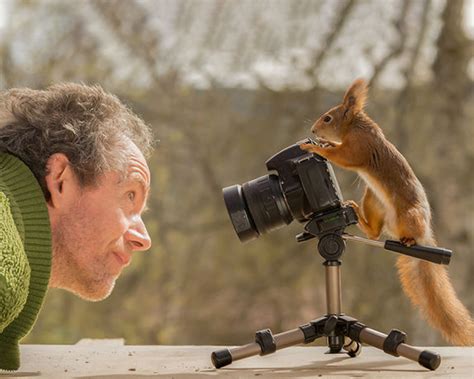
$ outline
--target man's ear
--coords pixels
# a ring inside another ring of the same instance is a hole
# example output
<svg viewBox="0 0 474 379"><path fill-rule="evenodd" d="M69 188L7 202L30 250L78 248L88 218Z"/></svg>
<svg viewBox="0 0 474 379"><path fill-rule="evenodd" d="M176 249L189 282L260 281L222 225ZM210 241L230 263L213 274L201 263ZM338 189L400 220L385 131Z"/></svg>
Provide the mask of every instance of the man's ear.
<svg viewBox="0 0 474 379"><path fill-rule="evenodd" d="M343 101L344 113L345 116L349 116L351 117L362 111L364 108L366 103L368 91L368 87L366 83L363 79L356 79L352 84L345 93Z"/></svg>
<svg viewBox="0 0 474 379"><path fill-rule="evenodd" d="M55 153L49 157L46 166L46 174L45 179L48 190L50 194L50 198L48 201L48 206L55 208L60 207L63 203L71 198L72 192L74 192L78 184L77 179L69 164L69 160L65 154L59 153Z"/></svg>

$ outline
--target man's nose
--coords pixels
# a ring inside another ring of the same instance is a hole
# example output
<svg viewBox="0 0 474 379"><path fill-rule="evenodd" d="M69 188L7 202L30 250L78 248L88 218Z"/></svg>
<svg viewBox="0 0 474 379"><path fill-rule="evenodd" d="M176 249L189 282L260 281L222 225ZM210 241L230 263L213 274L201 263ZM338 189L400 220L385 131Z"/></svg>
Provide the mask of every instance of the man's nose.
<svg viewBox="0 0 474 379"><path fill-rule="evenodd" d="M139 218L134 220L133 224L129 227L125 234L125 238L128 243L131 247L131 251L143 251L148 250L151 246L151 240L146 228L141 218Z"/></svg>

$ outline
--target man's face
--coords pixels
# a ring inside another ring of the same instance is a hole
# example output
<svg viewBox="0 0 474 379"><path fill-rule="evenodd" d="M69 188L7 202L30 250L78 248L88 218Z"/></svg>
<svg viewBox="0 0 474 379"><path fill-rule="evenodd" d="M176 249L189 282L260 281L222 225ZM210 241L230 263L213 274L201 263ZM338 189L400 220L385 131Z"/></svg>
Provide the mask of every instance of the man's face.
<svg viewBox="0 0 474 379"><path fill-rule="evenodd" d="M109 171L99 181L97 186L81 188L72 172L63 172L64 184L60 187L63 193L53 197L48 205L52 231L53 256L50 286L69 290L85 299L96 301L106 298L111 292L118 277L124 268L129 265L134 252L148 250L151 245L151 241L141 217L146 201L150 184L150 173L144 157L136 146L132 146L126 174Z"/></svg>

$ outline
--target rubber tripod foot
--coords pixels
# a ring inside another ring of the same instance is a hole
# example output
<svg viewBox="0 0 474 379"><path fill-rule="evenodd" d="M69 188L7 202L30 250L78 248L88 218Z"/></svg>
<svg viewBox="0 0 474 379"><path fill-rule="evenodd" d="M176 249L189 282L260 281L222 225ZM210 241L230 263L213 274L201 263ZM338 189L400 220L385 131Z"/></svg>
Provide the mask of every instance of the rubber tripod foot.
<svg viewBox="0 0 474 379"><path fill-rule="evenodd" d="M216 351L212 353L211 358L213 364L216 368L220 368L232 363L232 356L229 351L228 349L226 349L222 350Z"/></svg>
<svg viewBox="0 0 474 379"><path fill-rule="evenodd" d="M420 365L431 370L434 370L438 368L441 362L441 358L439 354L427 350L423 351L422 351L419 357L418 361Z"/></svg>

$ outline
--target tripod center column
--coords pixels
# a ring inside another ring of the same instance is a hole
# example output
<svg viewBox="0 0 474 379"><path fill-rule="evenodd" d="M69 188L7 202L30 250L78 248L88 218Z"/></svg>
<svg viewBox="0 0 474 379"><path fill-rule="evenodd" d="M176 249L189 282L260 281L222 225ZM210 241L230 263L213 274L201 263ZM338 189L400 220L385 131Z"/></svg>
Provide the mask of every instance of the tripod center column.
<svg viewBox="0 0 474 379"><path fill-rule="evenodd" d="M328 315L340 315L341 313L342 302L341 289L341 276L340 269L341 261L324 261L326 276L326 293L327 311Z"/></svg>

